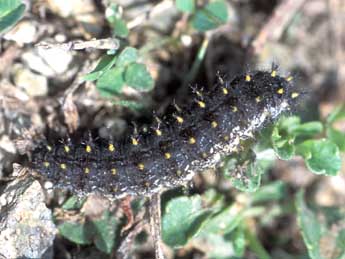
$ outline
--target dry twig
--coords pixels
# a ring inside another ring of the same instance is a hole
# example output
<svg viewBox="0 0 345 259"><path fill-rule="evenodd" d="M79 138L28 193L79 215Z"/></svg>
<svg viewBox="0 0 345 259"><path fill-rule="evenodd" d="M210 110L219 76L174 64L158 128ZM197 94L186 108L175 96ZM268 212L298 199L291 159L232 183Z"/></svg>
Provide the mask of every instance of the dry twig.
<svg viewBox="0 0 345 259"><path fill-rule="evenodd" d="M41 47L47 49L56 48L61 49L67 51L75 50L92 49L107 49L114 50L118 49L120 45L119 40L118 40L114 38L107 38L105 39L96 39L88 41L72 41L65 43L55 43L41 42L35 45L37 47Z"/></svg>

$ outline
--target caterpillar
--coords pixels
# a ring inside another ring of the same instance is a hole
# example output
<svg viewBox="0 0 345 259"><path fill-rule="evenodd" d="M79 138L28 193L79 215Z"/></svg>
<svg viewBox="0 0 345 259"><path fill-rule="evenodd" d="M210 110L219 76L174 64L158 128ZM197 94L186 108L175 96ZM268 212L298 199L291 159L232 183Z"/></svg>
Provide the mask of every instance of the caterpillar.
<svg viewBox="0 0 345 259"><path fill-rule="evenodd" d="M194 174L203 170L216 167L220 162L223 156L239 151L242 142L253 137L255 133L277 118L283 113L295 107L300 94L292 83L292 77L285 78L279 75L275 69L271 71L256 71L235 77L231 80L224 80L220 78L218 83L210 90L194 89L194 99L192 103L179 107L176 104L174 112L161 118L157 118L146 132L136 133L126 136L121 141L99 138L93 140L90 136L75 144L72 139L63 143L59 142L49 145L42 143L33 151L31 166L33 170L52 182L55 187L67 188L78 194L84 194L96 192L116 198L121 198L128 195L137 196L149 196L164 189L172 188L182 185L191 180Z"/></svg>

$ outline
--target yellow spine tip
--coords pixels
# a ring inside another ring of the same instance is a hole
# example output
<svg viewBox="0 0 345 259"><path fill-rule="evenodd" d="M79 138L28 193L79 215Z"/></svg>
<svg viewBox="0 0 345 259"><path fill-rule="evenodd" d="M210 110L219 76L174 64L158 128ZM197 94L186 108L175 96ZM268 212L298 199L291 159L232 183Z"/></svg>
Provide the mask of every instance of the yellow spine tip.
<svg viewBox="0 0 345 259"><path fill-rule="evenodd" d="M110 152L114 152L115 150L115 148L113 144L109 144L108 149Z"/></svg>
<svg viewBox="0 0 345 259"><path fill-rule="evenodd" d="M91 153L92 150L91 146L87 145L85 149L85 150L87 153Z"/></svg>
<svg viewBox="0 0 345 259"><path fill-rule="evenodd" d="M224 95L227 95L228 93L228 89L224 87L222 89Z"/></svg>
<svg viewBox="0 0 345 259"><path fill-rule="evenodd" d="M219 124L215 121L212 121L211 124L212 128L216 128L218 125Z"/></svg>
<svg viewBox="0 0 345 259"><path fill-rule="evenodd" d="M251 76L250 75L246 75L245 80L248 82L252 81L251 80Z"/></svg>
<svg viewBox="0 0 345 259"><path fill-rule="evenodd" d="M257 103L261 102L261 97L259 96L255 98L255 99Z"/></svg>
<svg viewBox="0 0 345 259"><path fill-rule="evenodd" d="M185 121L184 120L182 117L178 116L175 117L178 123L181 124Z"/></svg>
<svg viewBox="0 0 345 259"><path fill-rule="evenodd" d="M237 112L238 110L239 109L235 106L233 106L232 109L233 112Z"/></svg>
<svg viewBox="0 0 345 259"><path fill-rule="evenodd" d="M291 94L291 98L295 99L296 98L300 95L298 94L300 93L294 92Z"/></svg>
<svg viewBox="0 0 345 259"><path fill-rule="evenodd" d="M66 164L62 163L61 165L60 163L60 168L64 170L67 168Z"/></svg>
<svg viewBox="0 0 345 259"><path fill-rule="evenodd" d="M70 148L66 145L64 147L65 152L68 153L70 152Z"/></svg>
<svg viewBox="0 0 345 259"><path fill-rule="evenodd" d="M275 71L274 69L271 73L272 78L273 77L276 77L277 73L276 69Z"/></svg>
<svg viewBox="0 0 345 259"><path fill-rule="evenodd" d="M137 139L132 137L132 145L137 146L139 142L138 141Z"/></svg>
<svg viewBox="0 0 345 259"><path fill-rule="evenodd" d="M43 163L44 167L48 168L50 165L50 163L46 161Z"/></svg>
<svg viewBox="0 0 345 259"><path fill-rule="evenodd" d="M171 158L171 154L167 152L167 153L164 154L164 155L166 159L170 159Z"/></svg>
<svg viewBox="0 0 345 259"><path fill-rule="evenodd" d="M112 175L116 175L117 171L115 168L112 168L111 171Z"/></svg>
<svg viewBox="0 0 345 259"><path fill-rule="evenodd" d="M281 95L284 93L284 89L282 88L281 88L277 90L277 93Z"/></svg>
<svg viewBox="0 0 345 259"><path fill-rule="evenodd" d="M156 129L155 132L157 136L161 136L162 135L162 131L158 129Z"/></svg>
<svg viewBox="0 0 345 259"><path fill-rule="evenodd" d="M142 171L143 169L144 171L145 166L143 165L145 164L139 163L137 166L138 169Z"/></svg>
<svg viewBox="0 0 345 259"><path fill-rule="evenodd" d="M84 167L84 172L85 174L89 174L90 172L90 170L87 166L85 169Z"/></svg>
<svg viewBox="0 0 345 259"><path fill-rule="evenodd" d="M190 137L188 141L189 144L195 144L196 143L196 139L194 137Z"/></svg>
<svg viewBox="0 0 345 259"><path fill-rule="evenodd" d="M285 79L289 82L293 80L293 78L294 77L290 76Z"/></svg>
<svg viewBox="0 0 345 259"><path fill-rule="evenodd" d="M206 104L204 102L200 101L198 101L198 104L200 108L205 108L206 106Z"/></svg>

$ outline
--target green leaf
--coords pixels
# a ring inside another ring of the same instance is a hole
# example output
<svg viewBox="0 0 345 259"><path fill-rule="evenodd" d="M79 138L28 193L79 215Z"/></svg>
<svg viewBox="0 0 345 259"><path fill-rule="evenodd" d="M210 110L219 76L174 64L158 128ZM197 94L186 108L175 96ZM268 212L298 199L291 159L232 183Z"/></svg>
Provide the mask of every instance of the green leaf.
<svg viewBox="0 0 345 259"><path fill-rule="evenodd" d="M295 154L295 147L294 143L295 139L295 134L292 133L292 131L300 126L300 118L296 116L292 116L290 117L283 117L274 125L271 137L272 146L276 154L280 159L287 160L291 159Z"/></svg>
<svg viewBox="0 0 345 259"><path fill-rule="evenodd" d="M251 199L252 203L260 203L270 201L279 200L286 196L286 185L284 182L280 181L275 181L275 182L267 184L268 185L263 186L257 191L251 195Z"/></svg>
<svg viewBox="0 0 345 259"><path fill-rule="evenodd" d="M94 235L94 242L97 248L102 251L108 254L110 254L112 251L117 241L118 223L116 219L111 215L109 211L105 211L100 220L91 221L92 227Z"/></svg>
<svg viewBox="0 0 345 259"><path fill-rule="evenodd" d="M244 228L245 236L249 250L253 251L253 253L257 255L257 258L264 259L271 259L270 255L268 253L265 249L261 242L256 233L247 226Z"/></svg>
<svg viewBox="0 0 345 259"><path fill-rule="evenodd" d="M201 231L203 235L207 235L209 233L218 234L223 235L231 232L241 223L245 216L244 213L244 209L239 209L238 205L237 204L233 204L212 215L204 225Z"/></svg>
<svg viewBox="0 0 345 259"><path fill-rule="evenodd" d="M299 117L297 116L291 116L289 117L283 117L279 120L278 125L280 129L285 130L289 132L293 129L297 127L301 124L301 121Z"/></svg>
<svg viewBox="0 0 345 259"><path fill-rule="evenodd" d="M135 102L137 101L121 100L116 101L118 100L114 101L113 102L114 105L118 105L129 108L130 109L138 111L142 110L146 107L145 106L143 103Z"/></svg>
<svg viewBox="0 0 345 259"><path fill-rule="evenodd" d="M297 153L301 155L305 160L307 166L309 170L316 174L335 175L337 174L341 167L341 160L338 146L331 141L326 139L321 139L319 140L308 140L304 142L297 146Z"/></svg>
<svg viewBox="0 0 345 259"><path fill-rule="evenodd" d="M344 210L341 208L334 208L330 207L324 208L318 210L321 215L319 216L314 212L308 208L303 199L304 193L305 192L301 191L296 195L295 201L297 210L297 220L306 246L311 259L326 259L330 258L335 259L341 259L345 258L345 247Z"/></svg>
<svg viewBox="0 0 345 259"><path fill-rule="evenodd" d="M16 8L21 4L22 4L22 1L20 0L1 0L0 3L0 16L5 15L9 13Z"/></svg>
<svg viewBox="0 0 345 259"><path fill-rule="evenodd" d="M108 70L114 65L117 59L117 57L113 55L104 55L100 60L95 69L91 72L87 74L83 77L84 80L89 81L93 81L98 79L99 78Z"/></svg>
<svg viewBox="0 0 345 259"><path fill-rule="evenodd" d="M230 236L226 236L226 238L230 238L233 242L232 241L233 245L235 254L235 256L239 257L243 257L244 255L246 245L245 234L242 228L240 227L230 234Z"/></svg>
<svg viewBox="0 0 345 259"><path fill-rule="evenodd" d="M131 63L135 62L138 58L138 53L137 49L136 49L132 47L126 47L126 48L122 50L122 51L119 55L117 60L116 63L117 66L126 66L130 64Z"/></svg>
<svg viewBox="0 0 345 259"><path fill-rule="evenodd" d="M8 29L19 21L23 15L25 11L26 7L21 1L15 0L1 0L0 3L0 33L1 33Z"/></svg>
<svg viewBox="0 0 345 259"><path fill-rule="evenodd" d="M125 82L130 86L131 86L136 89L143 91L151 91L154 85L153 80L145 65L143 64L135 63L131 63L127 68L125 72Z"/></svg>
<svg viewBox="0 0 345 259"><path fill-rule="evenodd" d="M322 231L321 226L313 212L309 210L304 202L303 196L305 192L301 191L297 194L296 198L297 218L298 224L301 230L304 241L308 250L309 256L314 259L322 258L320 254L319 247L319 239L320 241Z"/></svg>
<svg viewBox="0 0 345 259"><path fill-rule="evenodd" d="M292 129L291 128L290 134L301 135L308 136L312 136L321 133L323 130L323 126L321 122L316 121L314 122L310 122L304 123Z"/></svg>
<svg viewBox="0 0 345 259"><path fill-rule="evenodd" d="M85 232L85 228L83 224L67 222L65 222L58 227L60 234L66 238L67 239L75 243L83 245L84 244L91 244L92 242L92 237Z"/></svg>
<svg viewBox="0 0 345 259"><path fill-rule="evenodd" d="M183 12L189 13L193 13L195 10L195 0L176 0L175 4L176 4L177 9L178 9Z"/></svg>
<svg viewBox="0 0 345 259"><path fill-rule="evenodd" d="M198 233L203 224L209 216L210 212L202 208L202 201L200 195L196 195L192 197L182 197L174 198L168 201L163 212L162 223L162 234L164 242L168 245L172 247L177 247L185 245L190 239Z"/></svg>
<svg viewBox="0 0 345 259"><path fill-rule="evenodd" d="M226 23L228 19L228 15L227 6L225 1L215 1L208 4L203 8L198 10L197 10L193 16L191 21L193 26L196 30L201 31L201 32L209 30L214 29Z"/></svg>
<svg viewBox="0 0 345 259"><path fill-rule="evenodd" d="M73 242L78 244L85 245L94 243L98 249L106 253L111 253L117 241L117 236L119 228L118 223L115 218L111 215L109 211L105 211L103 214L101 219L91 221L87 219L84 224L78 223L65 222L58 227L60 234L69 240Z"/></svg>
<svg viewBox="0 0 345 259"><path fill-rule="evenodd" d="M122 93L122 89L124 84L123 74L124 68L120 67L114 67L114 68L107 70L98 80L96 85L98 90L99 90L100 94L106 97L111 97Z"/></svg>
<svg viewBox="0 0 345 259"><path fill-rule="evenodd" d="M122 18L122 8L121 6L114 3L111 3L107 8L105 14L106 12L106 18L110 25L113 29L113 32L114 36L125 38L129 35L129 31L125 22Z"/></svg>
<svg viewBox="0 0 345 259"><path fill-rule="evenodd" d="M125 38L129 35L129 31L126 24L124 20L120 19L114 19L114 23L112 24L113 30L114 37L115 36Z"/></svg>
<svg viewBox="0 0 345 259"><path fill-rule="evenodd" d="M205 247L206 258L215 259L231 259L242 258L246 242L244 237L243 232L236 231L236 233L224 236L216 234L210 233L202 236L195 242L199 243L200 247ZM206 249L209 247L210 249Z"/></svg>
<svg viewBox="0 0 345 259"><path fill-rule="evenodd" d="M328 127L327 128L326 133L328 138L335 143L336 143L340 150L340 151L345 152L345 133L333 128L330 126Z"/></svg>
<svg viewBox="0 0 345 259"><path fill-rule="evenodd" d="M278 127L274 127L273 131L271 136L272 146L275 152L280 159L287 160L291 159L295 154L294 137L295 136L290 136L286 134L283 133L285 132L280 132Z"/></svg>
<svg viewBox="0 0 345 259"><path fill-rule="evenodd" d="M63 204L62 208L65 210L73 210L80 209L82 206L85 200L85 198L81 198L78 196L75 195L71 197Z"/></svg>
<svg viewBox="0 0 345 259"><path fill-rule="evenodd" d="M226 160L222 169L225 177L229 179L234 187L242 191L249 192L255 192L260 186L261 180L261 176L264 172L260 164L256 161L246 161L242 164L235 158L231 158Z"/></svg>
<svg viewBox="0 0 345 259"><path fill-rule="evenodd" d="M345 105L341 105L343 106L340 106L335 109L331 112L332 113L328 115L327 120L326 120L328 124L331 124L335 122L336 121L343 119L345 119Z"/></svg>

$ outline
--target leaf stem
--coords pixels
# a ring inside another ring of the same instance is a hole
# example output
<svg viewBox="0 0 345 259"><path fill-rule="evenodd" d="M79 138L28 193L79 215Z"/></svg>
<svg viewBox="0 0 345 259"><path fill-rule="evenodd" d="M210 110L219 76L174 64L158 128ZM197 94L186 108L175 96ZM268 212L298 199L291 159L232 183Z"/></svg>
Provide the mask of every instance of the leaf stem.
<svg viewBox="0 0 345 259"><path fill-rule="evenodd" d="M256 235L255 235L250 231L248 226L244 226L244 231L249 248L256 254L259 259L271 259L270 255L268 253L262 245L258 239Z"/></svg>

